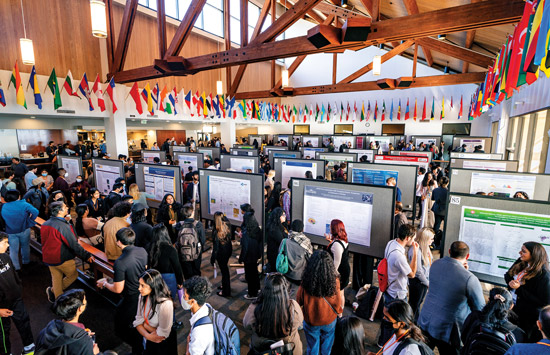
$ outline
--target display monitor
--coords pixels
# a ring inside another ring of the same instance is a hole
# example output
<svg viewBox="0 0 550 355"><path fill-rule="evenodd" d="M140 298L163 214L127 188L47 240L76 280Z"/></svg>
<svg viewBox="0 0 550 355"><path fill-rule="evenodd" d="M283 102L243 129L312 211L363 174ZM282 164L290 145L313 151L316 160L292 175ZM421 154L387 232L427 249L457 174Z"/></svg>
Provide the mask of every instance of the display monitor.
<svg viewBox="0 0 550 355"><path fill-rule="evenodd" d="M331 168L338 164L339 165L343 163L356 162L357 160L357 154L351 153L334 153L316 152L316 159L321 160L325 160L328 164L329 168ZM347 172L347 166L346 169Z"/></svg>
<svg viewBox="0 0 550 355"><path fill-rule="evenodd" d="M322 136L307 135L303 135L302 138L302 143L303 147L322 147Z"/></svg>
<svg viewBox="0 0 550 355"><path fill-rule="evenodd" d="M203 153L179 152L175 152L173 158L175 163L176 159L177 160L182 172L184 175L190 172L188 168L192 168L192 171L198 171L198 169L204 167L204 160Z"/></svg>
<svg viewBox="0 0 550 355"><path fill-rule="evenodd" d="M173 146L169 146L169 151L171 156L175 155L174 154L174 152L187 152L189 151L189 147L185 146L181 146L175 145Z"/></svg>
<svg viewBox="0 0 550 355"><path fill-rule="evenodd" d="M157 150L141 150L141 153L142 163L146 163L153 164L154 162L154 157L158 157L161 163L166 161L166 153L165 151Z"/></svg>
<svg viewBox="0 0 550 355"><path fill-rule="evenodd" d="M280 158L290 158L301 159L302 155L300 151L288 150L290 151L277 151L271 150L268 155L270 164L273 168L274 164L274 159L275 157Z"/></svg>
<svg viewBox="0 0 550 355"><path fill-rule="evenodd" d="M433 153L430 151L398 151L394 150L390 152L390 155L403 156L411 156L424 157L428 158L428 162L432 162Z"/></svg>
<svg viewBox="0 0 550 355"><path fill-rule="evenodd" d="M220 161L220 169L225 170L231 169L238 172L245 172L258 173L259 171L260 162L258 156L241 156L222 154Z"/></svg>
<svg viewBox="0 0 550 355"><path fill-rule="evenodd" d="M450 158L450 168L459 168L481 170L504 171L508 171L517 172L518 168L518 161L488 160L474 159L470 159Z"/></svg>
<svg viewBox="0 0 550 355"><path fill-rule="evenodd" d="M332 138L334 145L335 149L337 150L343 145L347 146L349 150L350 149L354 149L356 146L356 139L354 136L346 135L339 135L337 136L332 136Z"/></svg>
<svg viewBox="0 0 550 355"><path fill-rule="evenodd" d="M275 180L281 182L283 188L286 188L288 183L291 178L305 178L306 172L311 172L314 180L318 176L325 176L325 161L323 160L290 159L286 158L274 158Z"/></svg>
<svg viewBox="0 0 550 355"><path fill-rule="evenodd" d="M151 207L157 208L165 195L169 193L174 195L177 202L183 203L182 194L181 172L179 166L140 163L136 163L135 166L136 178L136 182L140 190L145 192L154 196L150 204Z"/></svg>
<svg viewBox="0 0 550 355"><path fill-rule="evenodd" d="M374 160L374 156L378 152L374 149L344 149L345 154L346 153L353 153L357 154L358 162L364 156L366 156L367 162L371 162L371 164Z"/></svg>
<svg viewBox="0 0 550 355"><path fill-rule="evenodd" d="M324 235L330 232L330 224L333 219L338 219L342 221L346 229L350 251L379 258L384 257L384 250L388 241L392 239L395 202L395 189L392 187L354 184L342 182L333 182L320 180L292 179L292 210L292 220L301 219L304 224L304 232L315 244L328 245Z"/></svg>
<svg viewBox="0 0 550 355"><path fill-rule="evenodd" d="M468 263L469 269L482 281L506 286L503 276L518 258L518 253L523 243L530 241L539 242L550 254L550 216L547 212L550 208L549 202L454 193L449 193L445 222L445 239L444 252L447 256L450 245L455 241L460 240L469 245L469 256Z"/></svg>
<svg viewBox="0 0 550 355"><path fill-rule="evenodd" d="M288 146L264 146L263 149L263 154L268 157L270 149L271 150L289 150Z"/></svg>
<svg viewBox="0 0 550 355"><path fill-rule="evenodd" d="M237 148L230 148L230 153L231 155L246 156L258 156L259 154L257 149Z"/></svg>
<svg viewBox="0 0 550 355"><path fill-rule="evenodd" d="M217 147L198 147L197 150L198 153L203 153L205 161L208 157L212 161L217 158L219 159L221 154L221 148Z"/></svg>
<svg viewBox="0 0 550 355"><path fill-rule="evenodd" d="M124 176L124 162L120 160L100 159L93 158L92 161L94 182L96 187L102 195L106 196L113 190L113 186L117 178Z"/></svg>
<svg viewBox="0 0 550 355"><path fill-rule="evenodd" d="M65 179L68 184L70 185L76 181L76 177L83 174L82 163L82 158L78 156L71 156L57 155L57 162L58 168L63 168L69 174Z"/></svg>
<svg viewBox="0 0 550 355"><path fill-rule="evenodd" d="M429 163L428 158L421 156L409 156L387 155L375 155L374 163L379 164L404 165L423 167L428 171L429 167Z"/></svg>
<svg viewBox="0 0 550 355"><path fill-rule="evenodd" d="M328 148L324 148L316 147L318 148L305 147L301 147L300 150L304 159L315 159L315 156L316 152L327 152L328 150Z"/></svg>
<svg viewBox="0 0 550 355"><path fill-rule="evenodd" d="M483 160L503 160L503 154L499 153L475 153L455 152L451 152L450 154L450 158L472 159Z"/></svg>
<svg viewBox="0 0 550 355"><path fill-rule="evenodd" d="M463 146L465 147L465 152L470 153L474 152L476 146L481 146L481 153L491 153L492 147L492 137L482 137L460 136L453 136L453 142L452 146L454 150Z"/></svg>

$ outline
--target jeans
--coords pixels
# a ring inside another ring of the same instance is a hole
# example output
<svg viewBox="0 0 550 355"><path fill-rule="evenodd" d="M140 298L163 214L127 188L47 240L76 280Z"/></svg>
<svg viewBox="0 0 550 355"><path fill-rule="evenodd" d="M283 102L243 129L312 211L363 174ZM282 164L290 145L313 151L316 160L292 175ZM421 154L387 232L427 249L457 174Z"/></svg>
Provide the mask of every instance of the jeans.
<svg viewBox="0 0 550 355"><path fill-rule="evenodd" d="M327 325L319 326L313 326L309 325L304 320L304 331L306 336L307 344L307 355L318 355L319 353L322 355L330 355L334 341L337 318L333 322Z"/></svg>
<svg viewBox="0 0 550 355"><path fill-rule="evenodd" d="M177 283L176 278L174 273L162 273L161 275L167 286L170 291L172 299L174 303L178 302L179 304L177 289ZM175 307L174 310L174 323L176 320L176 316Z"/></svg>
<svg viewBox="0 0 550 355"><path fill-rule="evenodd" d="M19 260L19 249L21 249L22 264L28 264L30 261L30 244L29 246L30 238L30 227L24 231L19 233L13 234L8 234L8 239L10 246L9 248L10 252L10 257L14 265L16 270L20 270L21 266Z"/></svg>
<svg viewBox="0 0 550 355"><path fill-rule="evenodd" d="M409 280L409 303L412 309L414 314L414 318L415 322L417 322L419 315L422 302L423 302L428 290L428 286L422 284L420 280L416 277Z"/></svg>

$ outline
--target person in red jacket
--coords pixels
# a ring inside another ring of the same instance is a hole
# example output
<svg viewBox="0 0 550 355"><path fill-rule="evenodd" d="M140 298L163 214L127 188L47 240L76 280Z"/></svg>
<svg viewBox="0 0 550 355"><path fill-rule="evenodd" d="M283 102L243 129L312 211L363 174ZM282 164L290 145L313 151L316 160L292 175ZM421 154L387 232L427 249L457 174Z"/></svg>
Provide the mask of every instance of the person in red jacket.
<svg viewBox="0 0 550 355"><path fill-rule="evenodd" d="M90 263L94 262L94 257L80 246L78 239L71 224L64 217L68 212L68 208L63 201L51 203L48 207L51 215L50 219L43 224L41 228L42 244L42 252L43 262L48 265L52 276L52 286L46 289L48 300L53 303L56 298L77 279L77 272L74 258L76 255Z"/></svg>

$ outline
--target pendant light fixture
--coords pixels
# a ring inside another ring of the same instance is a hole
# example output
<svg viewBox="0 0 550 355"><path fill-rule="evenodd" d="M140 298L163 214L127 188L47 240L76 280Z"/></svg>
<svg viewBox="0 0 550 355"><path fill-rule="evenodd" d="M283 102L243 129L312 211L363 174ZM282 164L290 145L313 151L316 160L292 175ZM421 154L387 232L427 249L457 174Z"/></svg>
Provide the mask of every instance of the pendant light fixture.
<svg viewBox="0 0 550 355"><path fill-rule="evenodd" d="M223 83L221 79L221 70L220 68L219 75L220 81L219 79L216 83L216 89L217 95L223 95ZM218 52L220 52L220 43L218 40Z"/></svg>
<svg viewBox="0 0 550 355"><path fill-rule="evenodd" d="M289 86L289 73L287 69L286 68L282 70L282 87L284 88Z"/></svg>
<svg viewBox="0 0 550 355"><path fill-rule="evenodd" d="M101 0L90 0L91 19L92 29L92 36L99 38L107 38L107 27L106 20L105 3Z"/></svg>
<svg viewBox="0 0 550 355"><path fill-rule="evenodd" d="M26 33L26 28L23 7L23 1L21 0L21 6L22 16L24 31L24 38L20 38L21 55L22 59L22 63L26 65L35 65L35 60L32 40L27 38Z"/></svg>
<svg viewBox="0 0 550 355"><path fill-rule="evenodd" d="M381 57L380 55L376 55L373 59L373 75L376 76L380 76L381 74Z"/></svg>

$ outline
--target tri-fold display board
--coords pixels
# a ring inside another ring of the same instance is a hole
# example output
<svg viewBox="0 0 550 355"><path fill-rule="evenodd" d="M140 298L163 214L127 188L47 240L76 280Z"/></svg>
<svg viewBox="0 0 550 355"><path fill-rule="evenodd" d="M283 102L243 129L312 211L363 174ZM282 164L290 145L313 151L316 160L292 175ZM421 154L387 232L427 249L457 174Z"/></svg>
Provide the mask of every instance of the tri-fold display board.
<svg viewBox="0 0 550 355"><path fill-rule="evenodd" d="M374 155L378 154L377 153L377 150L373 149L344 149L345 154L346 153L352 153L357 154L357 160L360 160L362 156L366 156L368 162L374 162Z"/></svg>
<svg viewBox="0 0 550 355"><path fill-rule="evenodd" d="M518 253L523 243L530 241L534 241L542 244L549 254L550 252L550 214L550 202L516 199L454 193L449 193L445 225L445 242L444 253L448 255L448 250L452 242L459 240L468 244L470 251L470 256L468 262L469 270L476 274L481 281L504 285L504 275L519 256Z"/></svg>
<svg viewBox="0 0 550 355"><path fill-rule="evenodd" d="M185 146L180 146L177 145L173 146L169 146L169 152L172 157L174 154L174 152L187 152L189 151L189 147Z"/></svg>
<svg viewBox="0 0 550 355"><path fill-rule="evenodd" d="M304 232L315 244L328 245L323 235L330 232L330 224L333 219L339 219L344 223L348 237L350 251L379 258L383 258L385 248L393 233L393 221L395 201L395 191L394 187L366 185L306 179L292 179L292 220L301 219L304 224Z"/></svg>
<svg viewBox="0 0 550 355"><path fill-rule="evenodd" d="M240 207L242 204L249 203L255 211L255 216L259 224L263 227L264 215L264 178L263 174L251 174L236 172L207 169L199 169L199 187L201 210L201 217L212 220L216 212L223 212L233 226L241 226L243 219L243 215Z"/></svg>
<svg viewBox="0 0 550 355"><path fill-rule="evenodd" d="M67 178L65 179L69 185L75 182L78 175L82 175L83 172L82 167L82 158L79 156L68 156L58 155L57 162L58 168L63 168L68 174Z"/></svg>
<svg viewBox="0 0 550 355"><path fill-rule="evenodd" d="M484 137L462 136L454 136L452 145L453 149L465 145L465 152L469 153L474 152L475 146L481 146L481 150L486 153L491 153L492 145L492 137Z"/></svg>
<svg viewBox="0 0 550 355"><path fill-rule="evenodd" d="M236 171L245 173L249 171L253 173L258 173L260 164L258 156L242 156L234 155L222 154L220 160L220 168L223 170L232 169Z"/></svg>
<svg viewBox="0 0 550 355"><path fill-rule="evenodd" d="M459 168L479 170L506 171L517 172L518 168L518 161L514 160L513 161L493 160L485 159L487 160L479 159L470 159L450 158L450 168Z"/></svg>
<svg viewBox="0 0 550 355"><path fill-rule="evenodd" d="M302 154L302 158L307 159L315 159L315 156L316 152L327 152L328 150L328 148L324 148L318 147L314 148L310 147L302 147L301 146L300 151Z"/></svg>
<svg viewBox="0 0 550 355"><path fill-rule="evenodd" d="M135 163L136 182L140 190L150 194L154 196L150 204L151 207L158 207L164 196L169 193L174 195L177 202L182 202L181 170L179 166L155 164Z"/></svg>
<svg viewBox="0 0 550 355"><path fill-rule="evenodd" d="M141 155L142 163L146 163L153 164L154 162L154 158L157 157L159 158L160 162L165 162L166 158L166 152L161 150L141 150Z"/></svg>
<svg viewBox="0 0 550 355"><path fill-rule="evenodd" d="M203 153L181 152L174 152L173 160L174 162L177 160L182 172L184 175L188 173L191 166L192 171L196 171L200 168L204 168L204 158Z"/></svg>
<svg viewBox="0 0 550 355"><path fill-rule="evenodd" d="M205 161L208 157L212 161L217 158L219 159L221 154L221 148L217 147L198 147L196 152L203 153Z"/></svg>
<svg viewBox="0 0 550 355"><path fill-rule="evenodd" d="M526 193L531 200L550 201L550 175L546 174L539 174L523 173L503 171L483 171L467 169L453 168L450 177L449 191L452 192L474 194L482 192L486 194L492 193L498 197L503 197L512 198L516 192L521 191Z"/></svg>
<svg viewBox="0 0 550 355"><path fill-rule="evenodd" d="M318 176L325 176L325 160L296 159L279 158L274 158L275 180L281 182L283 189L287 187L288 181L292 178L304 178L307 171L311 172L314 179Z"/></svg>
<svg viewBox="0 0 550 355"><path fill-rule="evenodd" d="M450 154L450 158L472 159L476 159L481 160L479 159L488 160L503 160L503 154L499 153L471 153L455 152L451 152Z"/></svg>
<svg viewBox="0 0 550 355"><path fill-rule="evenodd" d="M113 186L117 178L124 176L124 165L123 161L118 160L98 159L92 159L92 163L94 174L93 174L96 187L102 195L107 195L113 190Z"/></svg>

